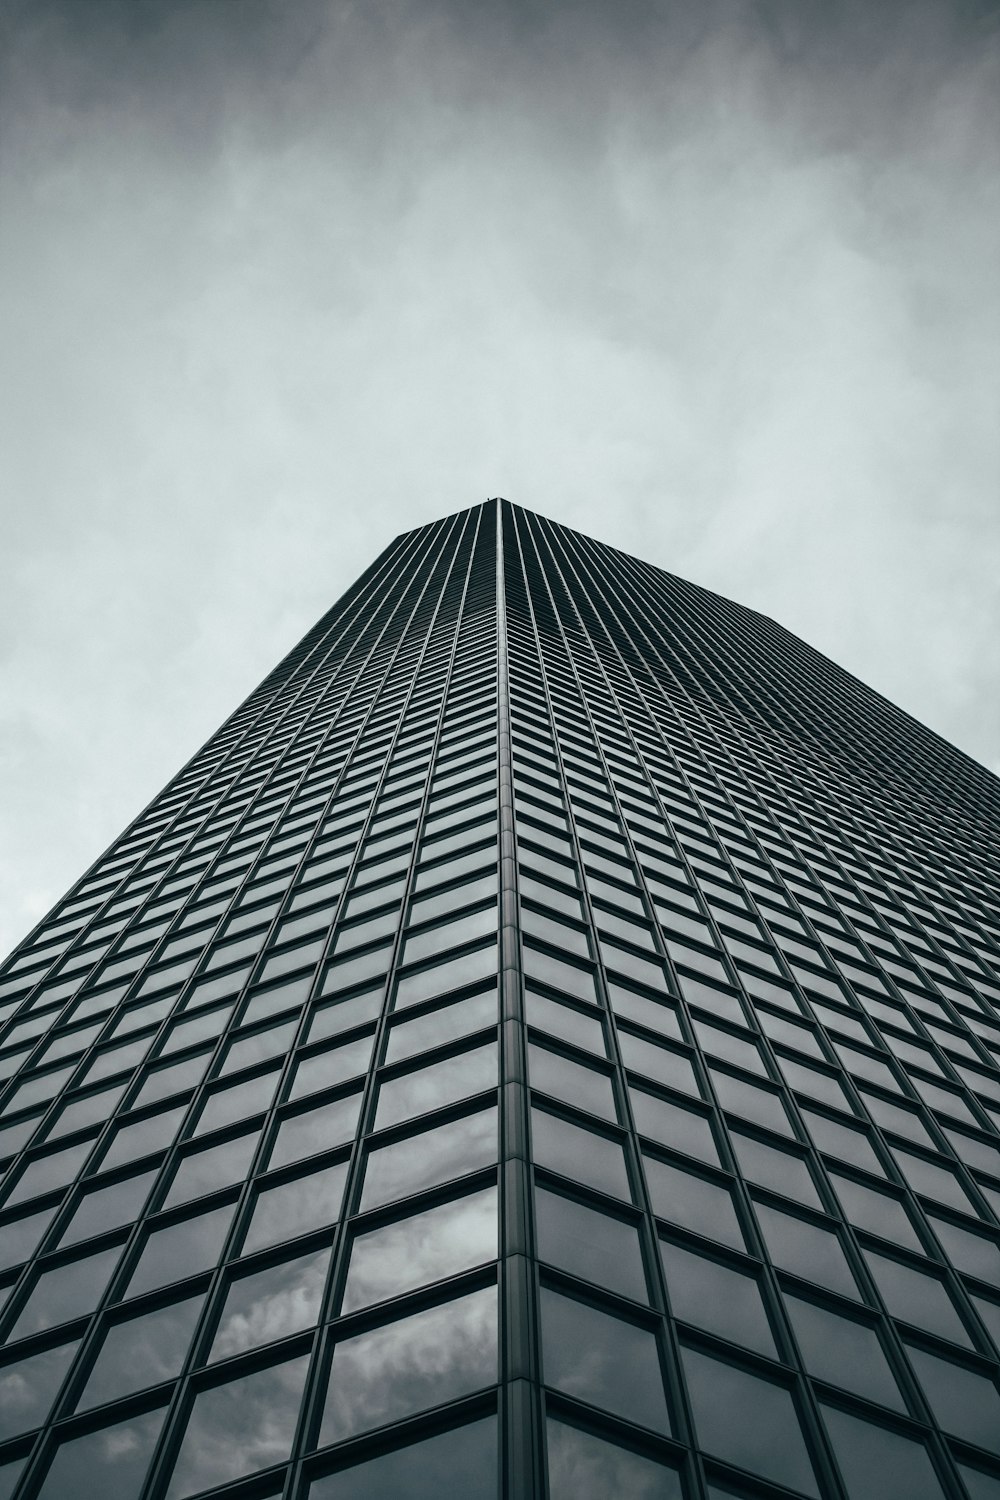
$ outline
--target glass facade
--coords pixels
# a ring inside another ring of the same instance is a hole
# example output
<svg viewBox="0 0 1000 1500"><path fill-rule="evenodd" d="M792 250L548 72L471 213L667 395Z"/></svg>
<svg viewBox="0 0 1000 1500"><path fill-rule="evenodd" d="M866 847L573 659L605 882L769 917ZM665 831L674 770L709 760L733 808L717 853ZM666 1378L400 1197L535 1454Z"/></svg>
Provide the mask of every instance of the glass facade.
<svg viewBox="0 0 1000 1500"><path fill-rule="evenodd" d="M193 1500L194 1496L502 1500L779 1500L996 1500L1000 1495L1000 839L997 779L767 619L518 508L494 500L398 538L0 968L0 1497L5 1500Z"/></svg>

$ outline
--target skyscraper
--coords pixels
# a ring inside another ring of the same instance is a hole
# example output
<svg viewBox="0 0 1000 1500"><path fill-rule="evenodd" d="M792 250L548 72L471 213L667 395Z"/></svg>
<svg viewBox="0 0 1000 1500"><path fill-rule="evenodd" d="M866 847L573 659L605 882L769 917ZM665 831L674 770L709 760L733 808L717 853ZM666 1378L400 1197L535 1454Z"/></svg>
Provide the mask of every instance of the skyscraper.
<svg viewBox="0 0 1000 1500"><path fill-rule="evenodd" d="M996 778L766 618L506 503L495 500L399 537L54 909L0 971L0 1302L0 1496L28 1500L185 1500L196 1495L489 1500L742 1499L981 1500L1000 1495L1000 896L995 883L1000 805Z"/></svg>

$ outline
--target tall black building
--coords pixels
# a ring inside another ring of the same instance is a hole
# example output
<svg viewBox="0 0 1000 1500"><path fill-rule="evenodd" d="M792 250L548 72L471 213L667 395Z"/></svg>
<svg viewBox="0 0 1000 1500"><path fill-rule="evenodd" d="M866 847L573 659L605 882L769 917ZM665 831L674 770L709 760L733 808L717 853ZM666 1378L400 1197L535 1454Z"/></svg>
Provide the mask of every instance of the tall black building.
<svg viewBox="0 0 1000 1500"><path fill-rule="evenodd" d="M821 1497L825 1500L987 1500L1000 1495L1000 913L997 779L766 618L501 501L492 501L398 538L143 813L0 969L0 1496L28 1500L185 1500L196 1495L323 1500L617 1500Z"/></svg>

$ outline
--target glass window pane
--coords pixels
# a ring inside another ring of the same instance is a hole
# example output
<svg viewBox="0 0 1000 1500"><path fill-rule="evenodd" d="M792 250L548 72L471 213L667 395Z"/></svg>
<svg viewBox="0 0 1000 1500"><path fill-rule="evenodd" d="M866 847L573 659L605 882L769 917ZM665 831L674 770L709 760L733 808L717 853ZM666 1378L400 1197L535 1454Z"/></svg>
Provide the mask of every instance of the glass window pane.
<svg viewBox="0 0 1000 1500"><path fill-rule="evenodd" d="M229 1287L209 1357L212 1362L270 1342L312 1326L318 1318L330 1252L323 1249L234 1280Z"/></svg>
<svg viewBox="0 0 1000 1500"><path fill-rule="evenodd" d="M263 1188L257 1196L242 1249L243 1254L277 1243L335 1223L339 1218L348 1168L347 1162L341 1162L305 1176Z"/></svg>
<svg viewBox="0 0 1000 1500"><path fill-rule="evenodd" d="M743 1251L746 1247L730 1191L724 1186L670 1164L644 1155L643 1164L654 1212L697 1233Z"/></svg>
<svg viewBox="0 0 1000 1500"><path fill-rule="evenodd" d="M221 1253L236 1205L228 1204L203 1214L152 1231L148 1236L128 1285L127 1296L133 1296L208 1269L216 1263Z"/></svg>
<svg viewBox="0 0 1000 1500"><path fill-rule="evenodd" d="M757 1277L664 1240L660 1246L672 1311L675 1317L774 1358L778 1356Z"/></svg>
<svg viewBox="0 0 1000 1500"><path fill-rule="evenodd" d="M204 1298L198 1295L121 1323L109 1325L77 1407L78 1411L94 1407L175 1377L181 1370Z"/></svg>
<svg viewBox="0 0 1000 1500"><path fill-rule="evenodd" d="M785 1306L808 1373L816 1378L844 1388L898 1411L907 1410L878 1337L873 1329L838 1315L811 1302L785 1294Z"/></svg>
<svg viewBox="0 0 1000 1500"><path fill-rule="evenodd" d="M711 1125L707 1117L693 1110L630 1085L629 1095L638 1132L649 1137L658 1143L712 1165L719 1165L718 1151Z"/></svg>
<svg viewBox="0 0 1000 1500"><path fill-rule="evenodd" d="M497 1252L497 1191L492 1187L357 1235L353 1243L342 1311L346 1313L494 1259Z"/></svg>
<svg viewBox="0 0 1000 1500"><path fill-rule="evenodd" d="M549 1417L546 1422L550 1500L607 1500L614 1495L632 1500L682 1500L683 1492L679 1475L673 1470L643 1455L610 1442L605 1438Z"/></svg>
<svg viewBox="0 0 1000 1500"><path fill-rule="evenodd" d="M821 1405L821 1411L850 1500L915 1500L944 1500L944 1493L926 1450L922 1444L827 1405Z"/></svg>
<svg viewBox="0 0 1000 1500"><path fill-rule="evenodd" d="M102 1169L106 1170L163 1149L171 1144L186 1110L185 1103L139 1120L126 1120L116 1130L101 1162Z"/></svg>
<svg viewBox="0 0 1000 1500"><path fill-rule="evenodd" d="M385 1058L387 1064L395 1063L444 1043L455 1040L488 1026L495 1026L497 1021L497 992L492 989L392 1026L389 1036Z"/></svg>
<svg viewBox="0 0 1000 1500"><path fill-rule="evenodd" d="M0 1442L38 1426L45 1419L79 1345L76 1341L35 1354L0 1369Z"/></svg>
<svg viewBox="0 0 1000 1500"><path fill-rule="evenodd" d="M900 1262L864 1249L863 1253L874 1280L891 1315L944 1338L968 1347L972 1342L946 1288L939 1279Z"/></svg>
<svg viewBox="0 0 1000 1500"><path fill-rule="evenodd" d="M608 1076L572 1059L529 1042L528 1046L530 1079L533 1087L602 1118L612 1121L618 1121L612 1082Z"/></svg>
<svg viewBox="0 0 1000 1500"><path fill-rule="evenodd" d="M551 1264L600 1286L640 1301L646 1301L647 1290L637 1230L633 1225L570 1199L538 1187L536 1191L536 1216L539 1256Z"/></svg>
<svg viewBox="0 0 1000 1500"><path fill-rule="evenodd" d="M355 1093L340 1099L329 1101L315 1108L284 1118L279 1125L267 1164L272 1169L304 1159L324 1149L331 1149L344 1144L354 1137L362 1095Z"/></svg>
<svg viewBox="0 0 1000 1500"><path fill-rule="evenodd" d="M363 1431L388 1424L494 1383L497 1377L497 1288L490 1287L338 1342L335 1348L320 1435L320 1445L339 1441Z"/></svg>
<svg viewBox="0 0 1000 1500"><path fill-rule="evenodd" d="M907 1346L907 1354L936 1419L944 1430L993 1453L1000 1453L1000 1395L993 1380L960 1365L913 1346Z"/></svg>
<svg viewBox="0 0 1000 1500"><path fill-rule="evenodd" d="M769 1256L774 1265L793 1274L818 1283L845 1296L857 1298L858 1291L841 1244L834 1232L757 1202L755 1209Z"/></svg>
<svg viewBox="0 0 1000 1500"><path fill-rule="evenodd" d="M497 1109L490 1108L392 1143L370 1150L366 1163L361 1208L366 1210L456 1178L490 1164L497 1159Z"/></svg>
<svg viewBox="0 0 1000 1500"><path fill-rule="evenodd" d="M682 1348L681 1353L699 1444L707 1453L812 1497L820 1495L791 1394L788 1390L693 1349Z"/></svg>
<svg viewBox="0 0 1000 1500"><path fill-rule="evenodd" d="M92 1500L95 1495L103 1500L133 1500L140 1491L165 1414L165 1409L161 1409L68 1441L58 1447L38 1493L38 1500Z"/></svg>
<svg viewBox="0 0 1000 1500"><path fill-rule="evenodd" d="M379 1455L353 1467L313 1482L308 1491L309 1500L372 1500L372 1496L405 1496L407 1500L439 1500L442 1495L462 1496L462 1500L497 1500L497 1420L492 1416Z"/></svg>
<svg viewBox="0 0 1000 1500"><path fill-rule="evenodd" d="M543 1287L541 1295L544 1383L586 1402L669 1436L670 1426L655 1333L588 1305Z"/></svg>
<svg viewBox="0 0 1000 1500"><path fill-rule="evenodd" d="M110 1278L121 1252L120 1245L44 1271L38 1278L9 1336L11 1342L91 1312L96 1306Z"/></svg>
<svg viewBox="0 0 1000 1500"><path fill-rule="evenodd" d="M199 1136L261 1113L269 1107L279 1080L279 1072L275 1070L217 1090L205 1098L200 1111L194 1133Z"/></svg>
<svg viewBox="0 0 1000 1500"><path fill-rule="evenodd" d="M603 1057L607 1055L603 1027L598 1018L529 988L524 997L525 1017L528 1024Z"/></svg>
<svg viewBox="0 0 1000 1500"><path fill-rule="evenodd" d="M400 978L396 986L395 1007L399 1009L445 993L460 986L493 977L498 973L497 945L493 944L488 947L455 957L435 966Z"/></svg>
<svg viewBox="0 0 1000 1500"><path fill-rule="evenodd" d="M132 1222L139 1213L156 1176L156 1171L149 1171L95 1189L85 1194L59 1240L60 1246L72 1245L94 1235Z"/></svg>
<svg viewBox="0 0 1000 1500"><path fill-rule="evenodd" d="M173 1207L245 1179L259 1138L258 1131L251 1131L181 1158L162 1207Z"/></svg>
<svg viewBox="0 0 1000 1500"><path fill-rule="evenodd" d="M799 1202L818 1209L823 1207L807 1164L803 1159L772 1144L764 1142L735 1130L730 1130L732 1146L741 1172L747 1180L794 1199Z"/></svg>
<svg viewBox="0 0 1000 1500"><path fill-rule="evenodd" d="M190 1414L167 1492L168 1500L176 1500L286 1460L290 1454L309 1357L304 1356L198 1393Z"/></svg>
<svg viewBox="0 0 1000 1500"><path fill-rule="evenodd" d="M829 1175L847 1218L853 1225L896 1244L922 1252L923 1245L902 1203L889 1195L831 1170Z"/></svg>
<svg viewBox="0 0 1000 1500"><path fill-rule="evenodd" d="M631 1201L631 1194L624 1154L620 1143L534 1107L531 1112L532 1157L537 1164L559 1173L573 1181L586 1183L606 1193Z"/></svg>
<svg viewBox="0 0 1000 1500"><path fill-rule="evenodd" d="M381 1010L383 995L382 986L352 997L317 1008L310 1023L307 1038L310 1044L323 1040L377 1019Z"/></svg>
<svg viewBox="0 0 1000 1500"><path fill-rule="evenodd" d="M375 1127L379 1129L422 1115L497 1085L497 1047L493 1041L482 1047L450 1057L388 1080L380 1085Z"/></svg>
<svg viewBox="0 0 1000 1500"><path fill-rule="evenodd" d="M369 1034L337 1047L302 1058L297 1062L288 1098L294 1099L341 1084L367 1071L374 1041L374 1034Z"/></svg>

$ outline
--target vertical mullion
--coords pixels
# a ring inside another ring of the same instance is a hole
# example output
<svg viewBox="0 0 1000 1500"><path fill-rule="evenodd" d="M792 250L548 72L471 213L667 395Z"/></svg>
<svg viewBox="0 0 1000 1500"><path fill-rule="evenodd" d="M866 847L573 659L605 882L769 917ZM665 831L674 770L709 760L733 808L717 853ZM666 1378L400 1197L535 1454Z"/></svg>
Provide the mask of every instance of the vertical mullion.
<svg viewBox="0 0 1000 1500"><path fill-rule="evenodd" d="M495 502L498 671L498 768L500 860L501 1144L501 1214L500 1269L502 1342L501 1353L501 1494L504 1500L538 1500L544 1494L542 1409L540 1384L536 1254L530 1167L530 1116L527 1071L527 1043L524 1017L511 750L509 679L502 500Z"/></svg>

